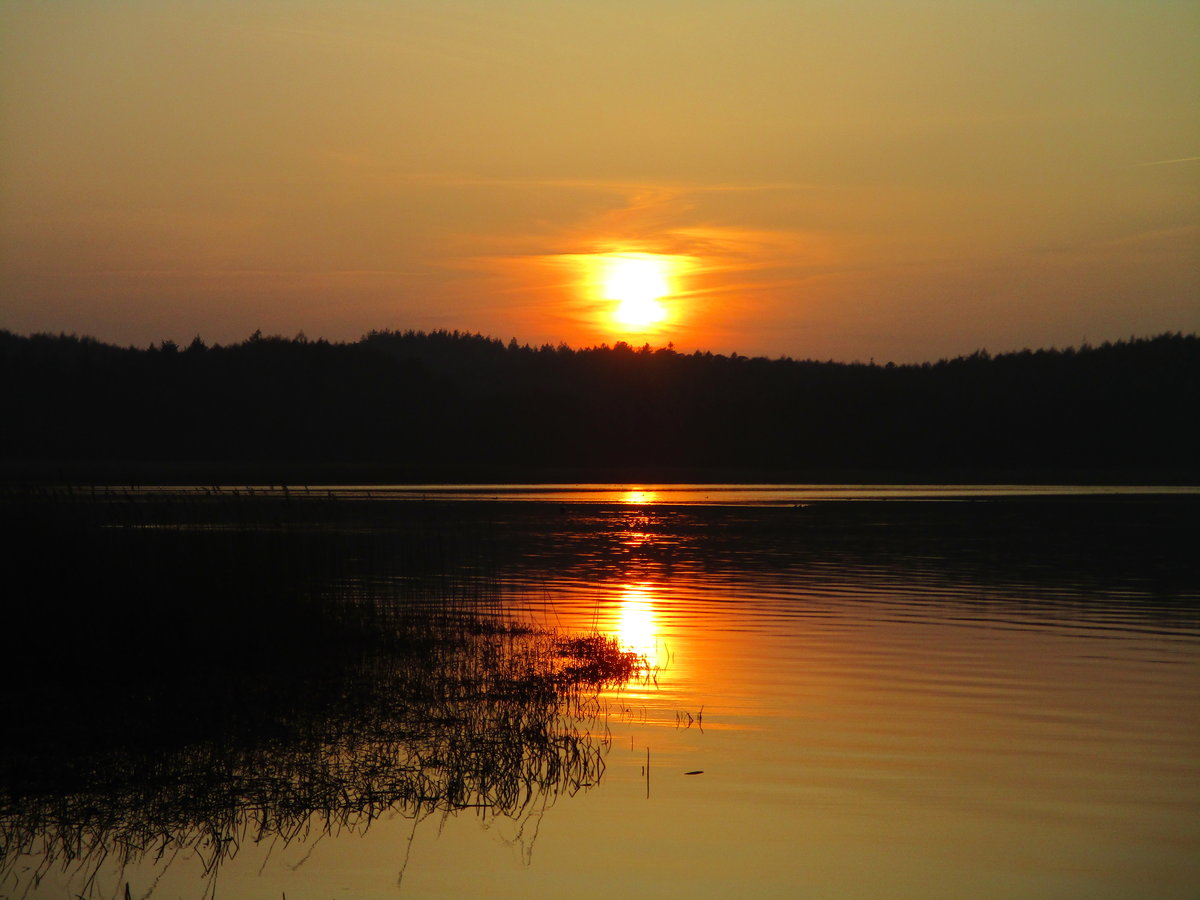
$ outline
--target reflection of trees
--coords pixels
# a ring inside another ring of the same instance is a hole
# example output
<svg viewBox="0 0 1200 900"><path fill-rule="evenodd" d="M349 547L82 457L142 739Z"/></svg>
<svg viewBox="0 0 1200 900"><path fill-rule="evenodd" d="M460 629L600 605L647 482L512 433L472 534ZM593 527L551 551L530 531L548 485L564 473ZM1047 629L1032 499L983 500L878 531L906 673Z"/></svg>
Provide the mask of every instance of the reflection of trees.
<svg viewBox="0 0 1200 900"><path fill-rule="evenodd" d="M24 641L0 658L0 709L9 737L0 749L0 894L27 895L56 868L86 897L131 866L152 863L159 874L176 858L199 857L212 892L219 868L249 843L308 845L329 834L363 832L380 816L396 814L416 819L465 811L511 819L520 830L558 797L593 785L602 775L607 741L600 690L635 676L642 662L607 638L556 634L508 624L500 614L479 533L446 528L421 515L402 521L392 508L385 528L339 502L221 497L188 504L174 497L115 502L52 495L6 497L0 517L22 525L5 564L11 599L8 624Z"/></svg>

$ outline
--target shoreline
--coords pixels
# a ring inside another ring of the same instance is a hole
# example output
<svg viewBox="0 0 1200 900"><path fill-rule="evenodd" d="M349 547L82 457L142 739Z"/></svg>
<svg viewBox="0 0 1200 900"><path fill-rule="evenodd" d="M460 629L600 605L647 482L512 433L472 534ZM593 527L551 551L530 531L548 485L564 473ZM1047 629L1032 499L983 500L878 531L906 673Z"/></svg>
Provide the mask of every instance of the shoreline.
<svg viewBox="0 0 1200 900"><path fill-rule="evenodd" d="M993 468L826 468L642 466L492 466L468 465L417 466L380 463L313 463L286 461L57 460L8 459L0 463L0 485L129 486L157 485L296 486L553 485L742 485L1045 486L1200 486L1200 472L1192 468Z"/></svg>

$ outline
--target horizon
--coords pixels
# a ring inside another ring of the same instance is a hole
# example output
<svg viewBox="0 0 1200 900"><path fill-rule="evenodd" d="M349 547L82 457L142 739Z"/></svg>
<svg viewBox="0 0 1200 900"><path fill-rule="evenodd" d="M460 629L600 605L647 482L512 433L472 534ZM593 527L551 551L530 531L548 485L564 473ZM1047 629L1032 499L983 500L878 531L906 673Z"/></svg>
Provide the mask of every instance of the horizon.
<svg viewBox="0 0 1200 900"><path fill-rule="evenodd" d="M1200 331L1200 79L1193 63L1200 22L1196 4L933 4L915 9L880 0L840 4L620 2L598 9L532 0L465 3L158 4L142 0L118 6L74 2L0 5L0 325L20 333L78 332L124 346L194 337L228 345L255 331L353 341L381 322L402 321L419 330L470 330L575 348L624 341L755 357L920 362L973 352L1097 344L1134 335Z"/></svg>
<svg viewBox="0 0 1200 900"><path fill-rule="evenodd" d="M260 328L243 338L227 342L206 340L200 333L187 342L165 338L142 345L123 344L76 332L35 332L20 334L0 325L0 334L6 333L22 339L42 338L93 341L104 346L141 352L158 350L169 344L184 351L197 340L207 349L228 348L252 344L255 340L318 343L346 346L364 342L375 336L407 336L426 337L442 335L467 339L478 339L510 348L515 342L517 349L537 351L549 347L556 349L564 347L571 352L585 352L616 349L623 346L638 353L648 348L651 352L670 351L685 356L708 354L717 357L818 363L839 365L920 366L977 357L992 358L1029 353L1075 353L1115 346L1155 341L1164 338L1197 339L1200 332L1165 331L1156 334L1132 335L1093 343L1089 342L1059 346L1026 347L997 350L983 347L937 358L911 361L846 359L803 357L786 354L768 356L719 351L703 348L685 350L674 346L672 342L657 345L647 341L638 344L622 339L589 345L579 345L524 342L512 335L508 339L482 332L462 329L403 329L395 328L373 329L353 339L330 339L320 335L312 336L302 330L291 336L277 333L265 333Z"/></svg>

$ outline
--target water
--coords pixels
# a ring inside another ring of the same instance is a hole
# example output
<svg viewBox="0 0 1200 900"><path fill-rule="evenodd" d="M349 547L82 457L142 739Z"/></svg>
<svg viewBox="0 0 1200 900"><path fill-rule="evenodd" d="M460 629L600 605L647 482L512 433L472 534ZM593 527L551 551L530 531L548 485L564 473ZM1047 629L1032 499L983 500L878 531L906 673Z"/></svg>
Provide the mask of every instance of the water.
<svg viewBox="0 0 1200 900"><path fill-rule="evenodd" d="M600 696L603 713L588 723L604 761L599 780L540 797L535 809L514 819L483 809L414 819L396 814L322 837L241 846L212 883L186 853L166 867L151 860L89 884L97 896L118 896L127 880L140 896L159 878L153 896L272 897L609 897L622 894L662 897L1191 897L1200 892L1200 574L1193 549L1200 501L1186 490L815 488L799 486L606 487L514 490L486 486L428 506L432 516L470 522L491 548L494 581L507 617L569 632L599 629L646 656L650 675ZM404 577L364 556L348 581ZM69 871L27 895L49 897L82 887ZM377 487L344 493L382 508L405 501Z"/></svg>
<svg viewBox="0 0 1200 900"><path fill-rule="evenodd" d="M594 484L462 484L286 486L258 485L240 489L249 495L287 491L297 496L330 494L346 498L362 498L433 501L508 501L512 502L590 504L736 506L788 506L819 500L959 500L980 498L1163 496L1200 495L1200 486L1110 485L968 485L806 484L658 484L636 485ZM157 486L137 489L139 493L205 494L213 489L207 486L186 488Z"/></svg>

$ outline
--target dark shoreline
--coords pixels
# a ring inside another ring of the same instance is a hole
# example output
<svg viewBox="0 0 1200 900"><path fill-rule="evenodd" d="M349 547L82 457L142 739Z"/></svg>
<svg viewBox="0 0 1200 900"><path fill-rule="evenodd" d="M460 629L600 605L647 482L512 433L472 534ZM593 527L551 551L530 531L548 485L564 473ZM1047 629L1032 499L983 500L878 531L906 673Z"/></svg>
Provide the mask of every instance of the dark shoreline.
<svg viewBox="0 0 1200 900"><path fill-rule="evenodd" d="M240 461L84 460L9 460L0 461L0 484L17 485L292 485L548 484L736 484L1049 485L1154 485L1173 486L1200 485L1200 473L1192 468L811 468L772 468L665 466L619 466L407 465L379 463L323 463Z"/></svg>
<svg viewBox="0 0 1200 900"><path fill-rule="evenodd" d="M669 348L524 349L464 333L377 332L348 345L258 337L231 347L123 349L69 336L22 338L0 330L0 373L16 388L6 400L6 440L0 450L0 482L75 484L767 483L978 484L1200 484L1200 432L1189 412L1200 389L1200 336L1171 334L1096 347L963 357L920 366L882 366L679 354Z"/></svg>

